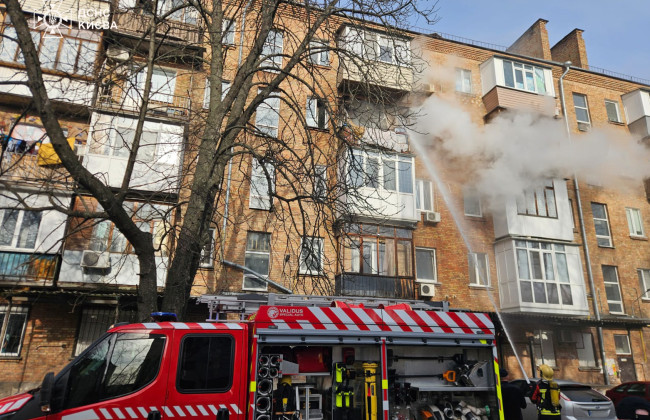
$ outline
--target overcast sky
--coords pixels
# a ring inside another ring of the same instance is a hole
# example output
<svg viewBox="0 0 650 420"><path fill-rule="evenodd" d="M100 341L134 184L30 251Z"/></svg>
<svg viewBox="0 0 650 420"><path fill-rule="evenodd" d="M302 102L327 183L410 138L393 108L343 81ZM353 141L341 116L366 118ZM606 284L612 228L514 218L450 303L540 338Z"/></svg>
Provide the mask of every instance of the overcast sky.
<svg viewBox="0 0 650 420"><path fill-rule="evenodd" d="M592 0L438 0L438 16L440 20L432 27L427 28L421 20L415 24L423 32L437 31L475 40L508 47L539 18L547 20L547 28L551 47L575 28L584 30L583 36L586 44L589 65L598 67L650 81L650 0L618 0L614 1Z"/></svg>

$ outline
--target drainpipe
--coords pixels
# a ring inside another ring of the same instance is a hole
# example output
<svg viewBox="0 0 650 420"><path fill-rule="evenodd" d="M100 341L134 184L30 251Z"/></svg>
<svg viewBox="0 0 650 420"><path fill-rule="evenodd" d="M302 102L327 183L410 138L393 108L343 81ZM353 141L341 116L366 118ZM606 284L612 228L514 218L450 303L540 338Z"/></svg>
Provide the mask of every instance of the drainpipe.
<svg viewBox="0 0 650 420"><path fill-rule="evenodd" d="M601 321L600 311L595 297L597 293L595 287L592 268L585 227L578 179L576 171L573 172L573 180L576 199L581 237L583 244L583 248L589 284L592 294L592 304L595 317L597 324L597 333L601 363L605 385L610 384L605 362L606 362L602 328ZM567 114L563 84L563 80L570 69L572 62L568 61L562 64L564 71L559 80L559 86L561 103L567 138L571 142L571 134Z"/></svg>

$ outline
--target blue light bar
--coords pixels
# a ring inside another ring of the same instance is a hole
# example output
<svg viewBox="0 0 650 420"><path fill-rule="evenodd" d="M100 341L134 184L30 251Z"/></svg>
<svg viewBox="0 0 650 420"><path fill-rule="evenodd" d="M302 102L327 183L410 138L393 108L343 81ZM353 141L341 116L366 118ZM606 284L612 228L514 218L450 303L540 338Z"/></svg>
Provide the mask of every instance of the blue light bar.
<svg viewBox="0 0 650 420"><path fill-rule="evenodd" d="M175 313L169 312L155 312L151 313L152 322L173 322L177 321L177 316Z"/></svg>

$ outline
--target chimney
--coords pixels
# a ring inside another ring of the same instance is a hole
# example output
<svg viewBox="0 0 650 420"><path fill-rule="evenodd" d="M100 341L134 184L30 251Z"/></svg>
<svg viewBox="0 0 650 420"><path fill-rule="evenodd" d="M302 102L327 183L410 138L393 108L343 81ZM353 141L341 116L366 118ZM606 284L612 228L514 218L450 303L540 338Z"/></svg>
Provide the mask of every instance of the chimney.
<svg viewBox="0 0 650 420"><path fill-rule="evenodd" d="M510 53L518 54L547 60L551 60L551 53L548 35L546 27L547 20L543 19L538 19L531 27L527 29L525 33L518 38L506 51Z"/></svg>
<svg viewBox="0 0 650 420"><path fill-rule="evenodd" d="M584 40L582 36L583 30L576 28L558 42L551 48L552 60L559 62L571 61L573 66L588 69L588 62L586 48Z"/></svg>

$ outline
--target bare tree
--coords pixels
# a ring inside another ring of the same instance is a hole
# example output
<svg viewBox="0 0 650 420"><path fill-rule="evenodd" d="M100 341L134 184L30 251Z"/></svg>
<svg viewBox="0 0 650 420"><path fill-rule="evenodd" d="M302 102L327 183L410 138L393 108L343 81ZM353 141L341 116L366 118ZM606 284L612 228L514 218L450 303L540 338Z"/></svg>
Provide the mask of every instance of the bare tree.
<svg viewBox="0 0 650 420"><path fill-rule="evenodd" d="M205 74L208 91L204 105L196 99L191 107L191 120L182 152L182 171L177 174L160 173L161 184L148 188L160 194L175 188L179 196L175 206L165 210L165 235L173 247L161 309L183 314L204 250L210 242L211 228L218 232L218 260L227 260L232 251L227 234L251 216L232 200L252 190L259 199L256 207L269 211L266 223L287 231L287 247L295 254L315 247L300 245L300 238L328 235L326 246L335 247L332 228L352 219L362 206L381 216L380 197L370 197L357 193L362 182L375 183L375 162L356 159L351 150L399 151L404 137L392 127L409 125L408 93L413 87L412 60L404 21L419 13L431 22L435 4L425 9L414 0L384 1L367 0L307 2L296 3L273 0L240 0L225 2L177 1L162 7L164 0L137 3L130 12L139 13L140 37L125 49L127 57L116 60L108 56L97 79L99 101L116 90L135 93L136 123L124 144L128 159L120 182L108 181L80 162L66 140L44 80L38 51L30 36L30 30L18 0L3 0L13 23L26 68L33 103L66 174L101 206L81 212L60 208L68 214L90 220L110 220L130 244L139 261L138 309L140 320L157 307L156 249L151 231L141 231L125 201L137 186L137 171L142 171L143 155L147 147L145 120L155 105L152 75L160 62L185 63L197 76L187 92L189 98L197 98L198 75ZM192 18L203 29L196 45L164 48L173 28L169 23L181 13ZM295 276L296 290L332 293L332 287L324 269L308 286ZM101 136L101 122L93 128L93 136ZM144 166L145 170L156 171L155 165ZM187 47L200 52L188 55ZM129 84L137 84L140 89L129 89ZM111 130L110 121L102 129Z"/></svg>

